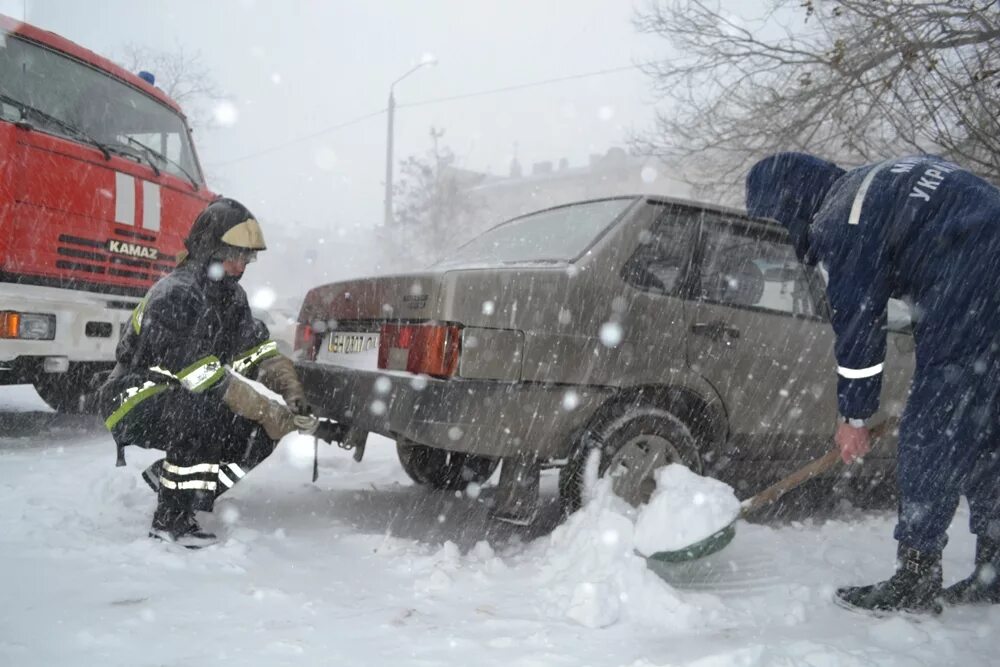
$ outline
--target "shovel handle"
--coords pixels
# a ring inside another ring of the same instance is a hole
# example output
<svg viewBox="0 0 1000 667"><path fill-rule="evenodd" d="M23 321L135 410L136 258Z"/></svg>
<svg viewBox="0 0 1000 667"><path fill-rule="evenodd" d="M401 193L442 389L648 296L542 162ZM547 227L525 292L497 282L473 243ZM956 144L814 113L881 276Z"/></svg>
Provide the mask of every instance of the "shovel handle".
<svg viewBox="0 0 1000 667"><path fill-rule="evenodd" d="M763 506L773 503L786 493L812 478L831 469L841 460L839 448L835 448L818 458L745 501L742 505L740 513L741 518Z"/></svg>
<svg viewBox="0 0 1000 667"><path fill-rule="evenodd" d="M740 516L742 518L762 507L772 503L789 491L794 489L803 483L835 467L841 461L841 457L838 446L834 448L821 457L816 459L764 490L743 502L741 507ZM896 427L897 419L891 418L869 429L870 438L876 439L882 436L891 428Z"/></svg>

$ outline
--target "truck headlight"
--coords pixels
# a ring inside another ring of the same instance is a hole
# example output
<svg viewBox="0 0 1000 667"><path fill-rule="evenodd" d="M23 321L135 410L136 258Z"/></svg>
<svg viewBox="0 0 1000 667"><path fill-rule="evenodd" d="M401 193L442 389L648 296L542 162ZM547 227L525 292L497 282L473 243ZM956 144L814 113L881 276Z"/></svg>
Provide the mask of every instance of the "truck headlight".
<svg viewBox="0 0 1000 667"><path fill-rule="evenodd" d="M25 313L14 311L0 311L0 338L7 339L46 340L54 340L56 327L56 320L55 315L42 313Z"/></svg>

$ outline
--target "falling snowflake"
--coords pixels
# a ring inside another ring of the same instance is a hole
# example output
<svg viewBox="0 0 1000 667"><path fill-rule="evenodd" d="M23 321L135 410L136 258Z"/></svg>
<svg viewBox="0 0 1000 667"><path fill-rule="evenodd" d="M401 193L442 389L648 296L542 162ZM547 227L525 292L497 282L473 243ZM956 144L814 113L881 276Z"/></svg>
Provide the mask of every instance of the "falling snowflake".
<svg viewBox="0 0 1000 667"><path fill-rule="evenodd" d="M579 396L575 390L569 390L564 393L562 400L562 406L565 411L570 411L578 407L580 400Z"/></svg>
<svg viewBox="0 0 1000 667"><path fill-rule="evenodd" d="M623 330L620 324L616 322L606 322L601 327L599 333L600 340L606 347L611 348L617 347L621 342L623 338Z"/></svg>
<svg viewBox="0 0 1000 667"><path fill-rule="evenodd" d="M251 305L256 308L263 309L267 309L273 306L276 300L277 296L274 290L266 286L255 291L251 299Z"/></svg>
<svg viewBox="0 0 1000 667"><path fill-rule="evenodd" d="M338 160L336 153L331 148L324 146L320 146L315 151L313 157L313 162L318 169L325 171L330 171L335 168Z"/></svg>
<svg viewBox="0 0 1000 667"><path fill-rule="evenodd" d="M226 127L234 125L238 120L239 113L237 108L231 101L222 101L213 108L213 116L216 123L221 126Z"/></svg>

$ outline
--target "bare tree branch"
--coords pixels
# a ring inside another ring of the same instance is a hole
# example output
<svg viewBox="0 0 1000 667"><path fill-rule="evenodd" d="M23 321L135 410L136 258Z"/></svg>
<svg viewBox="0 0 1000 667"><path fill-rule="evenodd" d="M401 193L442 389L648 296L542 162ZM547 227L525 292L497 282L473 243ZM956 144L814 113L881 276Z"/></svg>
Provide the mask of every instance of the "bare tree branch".
<svg viewBox="0 0 1000 667"><path fill-rule="evenodd" d="M664 104L656 116L655 129L634 139L639 150L692 165L690 177L710 197L733 199L750 163L767 152L802 149L850 165L907 152L940 153L1000 183L1000 0L772 0L765 18L747 24L708 0L653 0L635 15L638 30L664 37L676 55L643 67Z"/></svg>
<svg viewBox="0 0 1000 667"><path fill-rule="evenodd" d="M482 179L483 175L460 170L455 165L455 156L452 150L441 143L445 130L432 127L429 132L433 147L423 155L407 157L400 165L401 178L395 189L396 209L396 232L393 238L400 244L401 256L409 256L420 264L427 264L440 258L442 252L470 239L478 230L475 223L477 213L481 213L481 202L469 191L469 187Z"/></svg>
<svg viewBox="0 0 1000 667"><path fill-rule="evenodd" d="M143 70L151 72L156 77L156 85L183 108L193 126L199 126L209 124L211 116L210 105L225 98L224 94L202 59L200 52L189 52L179 45L172 51L163 51L128 43L124 48L124 56L119 59L123 68L136 73Z"/></svg>

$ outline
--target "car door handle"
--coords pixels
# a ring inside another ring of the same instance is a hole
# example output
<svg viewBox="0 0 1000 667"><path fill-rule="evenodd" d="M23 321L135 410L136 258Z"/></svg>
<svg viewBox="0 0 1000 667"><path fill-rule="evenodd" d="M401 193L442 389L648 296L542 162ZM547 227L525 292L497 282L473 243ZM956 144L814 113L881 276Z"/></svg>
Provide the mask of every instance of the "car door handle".
<svg viewBox="0 0 1000 667"><path fill-rule="evenodd" d="M736 339L740 337L741 333L740 329L729 325L722 321L704 323L693 323L690 328L691 332L697 335L705 336L715 341L720 341L725 338Z"/></svg>

